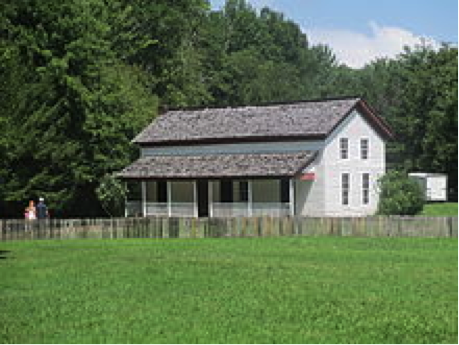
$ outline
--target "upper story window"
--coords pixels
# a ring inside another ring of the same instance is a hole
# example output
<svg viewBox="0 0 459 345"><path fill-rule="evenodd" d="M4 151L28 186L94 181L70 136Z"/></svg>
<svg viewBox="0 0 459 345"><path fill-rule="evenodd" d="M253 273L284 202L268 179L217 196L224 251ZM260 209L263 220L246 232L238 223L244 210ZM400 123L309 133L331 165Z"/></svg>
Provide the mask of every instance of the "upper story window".
<svg viewBox="0 0 459 345"><path fill-rule="evenodd" d="M350 185L350 174L348 173L345 173L341 174L341 197L342 205L349 205Z"/></svg>
<svg viewBox="0 0 459 345"><path fill-rule="evenodd" d="M347 138L340 138L340 158L343 159L348 159L349 155L349 139Z"/></svg>
<svg viewBox="0 0 459 345"><path fill-rule="evenodd" d="M362 138L360 141L360 153L361 159L365 159L364 160L368 159L369 155L369 139L367 138Z"/></svg>

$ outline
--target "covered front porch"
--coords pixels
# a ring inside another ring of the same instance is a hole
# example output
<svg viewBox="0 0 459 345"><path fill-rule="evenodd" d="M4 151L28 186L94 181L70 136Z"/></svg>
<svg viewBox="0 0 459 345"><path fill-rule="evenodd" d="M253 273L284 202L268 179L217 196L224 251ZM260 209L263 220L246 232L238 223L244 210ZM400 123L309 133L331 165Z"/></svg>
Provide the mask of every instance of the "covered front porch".
<svg viewBox="0 0 459 345"><path fill-rule="evenodd" d="M302 171L315 158L315 152L306 151L304 152L204 154L196 155L158 155L141 157L117 175L122 178L130 185L130 193L126 203L126 216L208 217L246 217L266 215L283 217L295 215L295 185L300 185Z"/></svg>
<svg viewBox="0 0 459 345"><path fill-rule="evenodd" d="M200 179L174 180L152 179L129 182L129 196L126 203L126 216L155 216L178 217L245 217L269 215L278 217L295 215L295 203L294 186L295 180L291 178L275 178L235 179L227 178L223 179Z"/></svg>

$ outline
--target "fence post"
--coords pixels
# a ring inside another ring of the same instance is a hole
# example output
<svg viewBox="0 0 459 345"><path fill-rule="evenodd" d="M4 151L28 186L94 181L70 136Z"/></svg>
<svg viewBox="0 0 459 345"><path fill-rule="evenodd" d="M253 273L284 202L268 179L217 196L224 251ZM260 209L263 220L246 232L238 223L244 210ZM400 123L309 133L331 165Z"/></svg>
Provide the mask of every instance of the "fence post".
<svg viewBox="0 0 459 345"><path fill-rule="evenodd" d="M452 217L448 217L447 219L448 229L448 233L449 237L453 237L453 219Z"/></svg>

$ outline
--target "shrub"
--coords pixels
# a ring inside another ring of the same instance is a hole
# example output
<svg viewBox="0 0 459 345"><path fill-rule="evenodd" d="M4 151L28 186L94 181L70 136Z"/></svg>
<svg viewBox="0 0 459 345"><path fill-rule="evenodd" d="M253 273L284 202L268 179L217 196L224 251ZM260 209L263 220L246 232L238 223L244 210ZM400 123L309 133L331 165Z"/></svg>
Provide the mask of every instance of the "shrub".
<svg viewBox="0 0 459 345"><path fill-rule="evenodd" d="M378 209L378 214L387 215L414 215L422 211L425 201L421 188L416 182L408 177L405 173L397 171L391 171L384 175L378 182L380 194Z"/></svg>
<svg viewBox="0 0 459 345"><path fill-rule="evenodd" d="M102 179L96 191L97 196L103 208L110 217L117 216L121 216L123 213L126 194L126 189L123 183L112 175L106 174Z"/></svg>

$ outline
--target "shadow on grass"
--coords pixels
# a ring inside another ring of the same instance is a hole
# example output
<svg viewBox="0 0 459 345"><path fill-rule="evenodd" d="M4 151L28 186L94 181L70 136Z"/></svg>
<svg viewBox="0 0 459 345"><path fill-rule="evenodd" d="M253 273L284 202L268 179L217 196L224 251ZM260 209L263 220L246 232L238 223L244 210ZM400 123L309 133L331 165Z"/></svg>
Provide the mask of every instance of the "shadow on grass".
<svg viewBox="0 0 459 345"><path fill-rule="evenodd" d="M0 250L0 260L5 259L7 259L7 256L10 252L11 254L11 251L5 250Z"/></svg>

